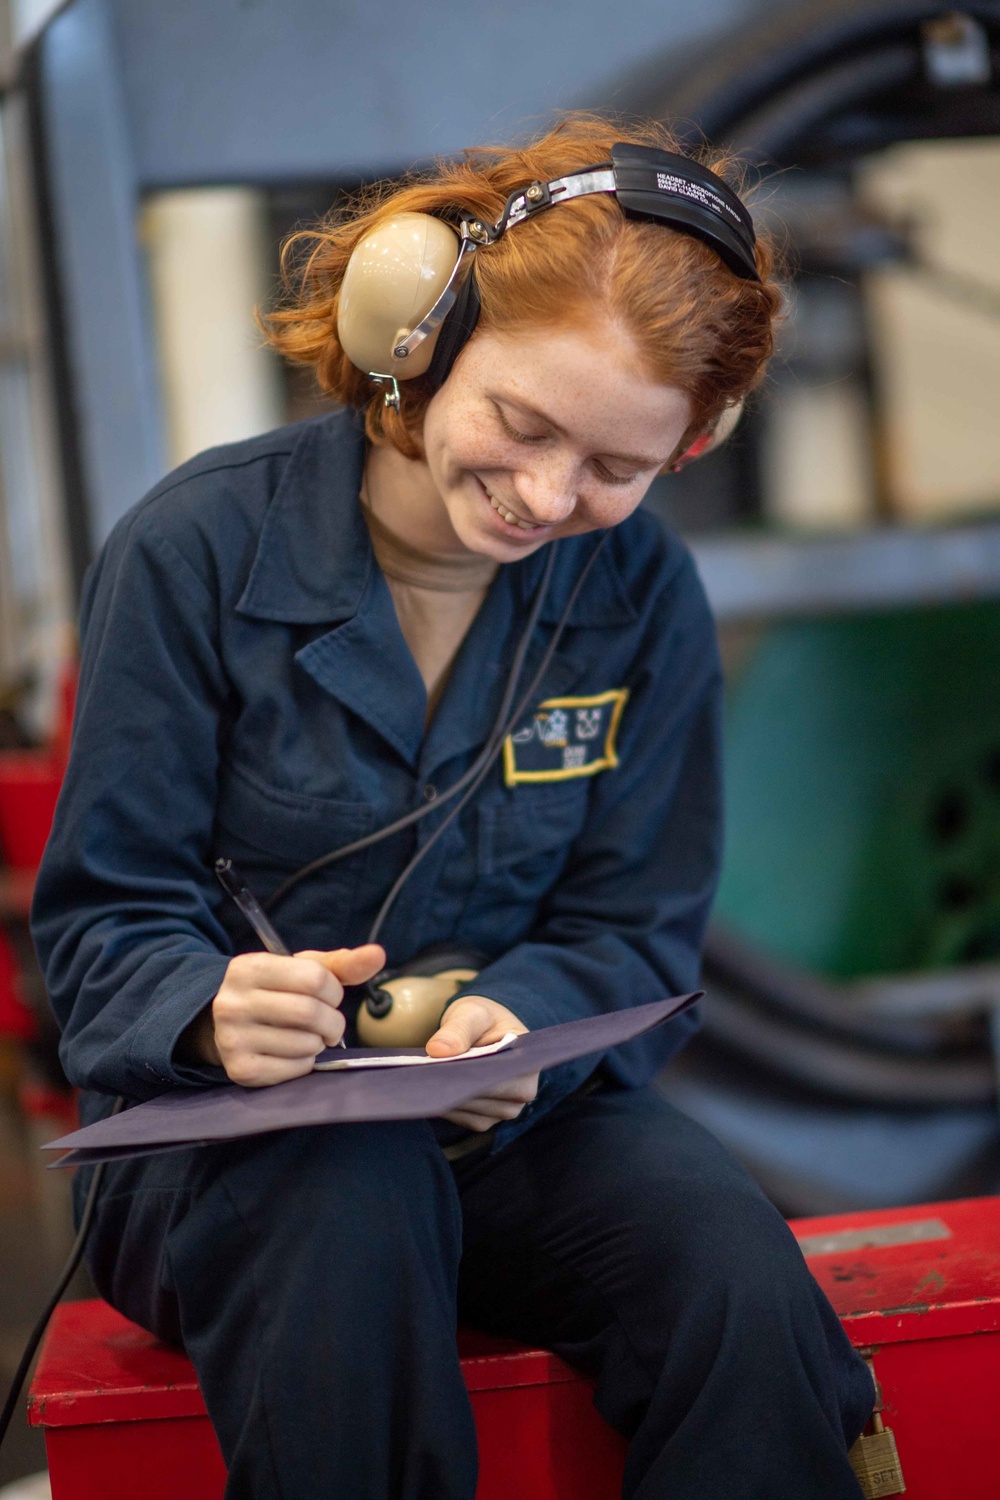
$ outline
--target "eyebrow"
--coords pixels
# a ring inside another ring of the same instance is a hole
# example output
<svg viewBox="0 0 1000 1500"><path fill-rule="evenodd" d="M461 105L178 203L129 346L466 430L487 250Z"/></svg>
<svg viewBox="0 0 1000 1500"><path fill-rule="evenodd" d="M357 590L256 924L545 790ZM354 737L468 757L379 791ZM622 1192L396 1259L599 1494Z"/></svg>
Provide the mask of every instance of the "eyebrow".
<svg viewBox="0 0 1000 1500"><path fill-rule="evenodd" d="M564 428L546 413L520 398L509 396L493 396L494 401L506 402L543 421L561 435L567 436ZM666 463L667 459L654 458L647 455L628 455L608 452L600 455L613 461L635 466L640 469L659 467Z"/></svg>

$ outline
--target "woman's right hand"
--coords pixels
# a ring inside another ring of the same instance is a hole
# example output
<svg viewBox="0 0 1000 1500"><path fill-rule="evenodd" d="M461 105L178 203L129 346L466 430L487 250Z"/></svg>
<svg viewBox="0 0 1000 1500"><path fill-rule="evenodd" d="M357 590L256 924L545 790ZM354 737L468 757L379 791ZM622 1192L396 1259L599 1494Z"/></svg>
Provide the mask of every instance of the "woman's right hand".
<svg viewBox="0 0 1000 1500"><path fill-rule="evenodd" d="M187 1030L184 1050L203 1061L222 1066L232 1081L246 1087L266 1086L301 1076L311 1071L317 1053L340 1042L346 1025L340 1008L345 986L363 983L385 967L385 951L376 943L325 952L307 950L288 957L261 952L243 953L231 959L216 997Z"/></svg>

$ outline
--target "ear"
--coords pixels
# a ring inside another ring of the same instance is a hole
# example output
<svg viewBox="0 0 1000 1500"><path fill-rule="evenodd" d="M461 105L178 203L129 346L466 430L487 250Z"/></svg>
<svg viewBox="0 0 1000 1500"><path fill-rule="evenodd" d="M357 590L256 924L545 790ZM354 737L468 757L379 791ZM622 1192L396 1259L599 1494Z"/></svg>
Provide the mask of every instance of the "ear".
<svg viewBox="0 0 1000 1500"><path fill-rule="evenodd" d="M726 408L716 423L712 431L701 434L688 447L669 467L669 472L679 472L691 462L713 451L729 438L737 425L742 414L745 402L745 398L733 406Z"/></svg>

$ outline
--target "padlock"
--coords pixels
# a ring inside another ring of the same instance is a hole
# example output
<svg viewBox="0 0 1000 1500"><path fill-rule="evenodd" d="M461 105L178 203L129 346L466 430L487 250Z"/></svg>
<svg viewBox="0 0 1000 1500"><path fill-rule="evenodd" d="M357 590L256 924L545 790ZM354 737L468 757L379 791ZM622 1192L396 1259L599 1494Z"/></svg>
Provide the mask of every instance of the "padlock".
<svg viewBox="0 0 1000 1500"><path fill-rule="evenodd" d="M861 1435L850 1450L849 1458L866 1500L876 1500L881 1497L903 1494L906 1488L893 1432L884 1426L880 1415L876 1411L871 1420L872 1431Z"/></svg>
<svg viewBox="0 0 1000 1500"><path fill-rule="evenodd" d="M876 1395L875 1406L868 1425L870 1429L862 1434L850 1450L849 1458L865 1500L877 1500L881 1497L903 1494L906 1489L893 1431L885 1427L881 1416L882 1394L871 1357L866 1352L863 1356L873 1379Z"/></svg>

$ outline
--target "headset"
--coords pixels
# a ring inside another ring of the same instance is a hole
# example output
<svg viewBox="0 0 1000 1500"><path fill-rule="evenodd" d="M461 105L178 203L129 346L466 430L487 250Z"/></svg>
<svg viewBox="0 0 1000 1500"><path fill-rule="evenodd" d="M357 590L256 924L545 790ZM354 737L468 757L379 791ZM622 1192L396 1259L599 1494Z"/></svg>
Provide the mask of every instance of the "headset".
<svg viewBox="0 0 1000 1500"><path fill-rule="evenodd" d="M432 391L441 387L475 328L480 311L474 260L517 225L563 203L594 193L613 193L626 217L665 225L709 244L737 277L759 281L754 255L755 235L751 216L736 194L713 171L682 155L621 142L612 147L611 160L547 182L534 182L512 193L495 225L456 209L457 231L436 215L399 213L364 237L351 256L341 286L337 333L347 358L383 389L386 407L400 408L399 381L425 375ZM611 533L603 532L582 567L537 667L523 693L517 694L527 652L551 582L558 543L551 547L517 648L495 722L483 748L467 771L439 797L367 836L307 864L288 878L264 904L271 911L304 879L347 856L391 836L452 801L454 805L397 878L380 907L368 939L375 941L400 890L424 856L476 793L537 692L585 582ZM483 956L450 946L426 951L400 969L384 971L369 982L358 1019L359 1035L369 1044L422 1045L435 1030L449 1001L484 963ZM27 1342L0 1417L0 1444L6 1434L32 1358L53 1310L80 1261L94 1214L105 1167L95 1167L76 1238L64 1269ZM700 455L719 440L718 430L711 440L696 440L675 467ZM735 424L738 408L719 424L725 434ZM113 1112L125 1106L119 1095Z"/></svg>
<svg viewBox="0 0 1000 1500"><path fill-rule="evenodd" d="M340 289L337 326L339 342L348 359L385 390L385 406L400 408L399 381L425 376L431 390L439 390L476 326L481 309L474 261L512 229L559 205L596 193L613 194L626 218L661 224L699 239L713 249L737 277L760 282L755 257L755 234L752 216L737 195L715 172L685 156L651 147L620 142L611 148L611 160L546 182L536 181L512 193L495 225L458 209L448 215L459 227L431 214L402 212L380 224L361 240L350 257Z"/></svg>

